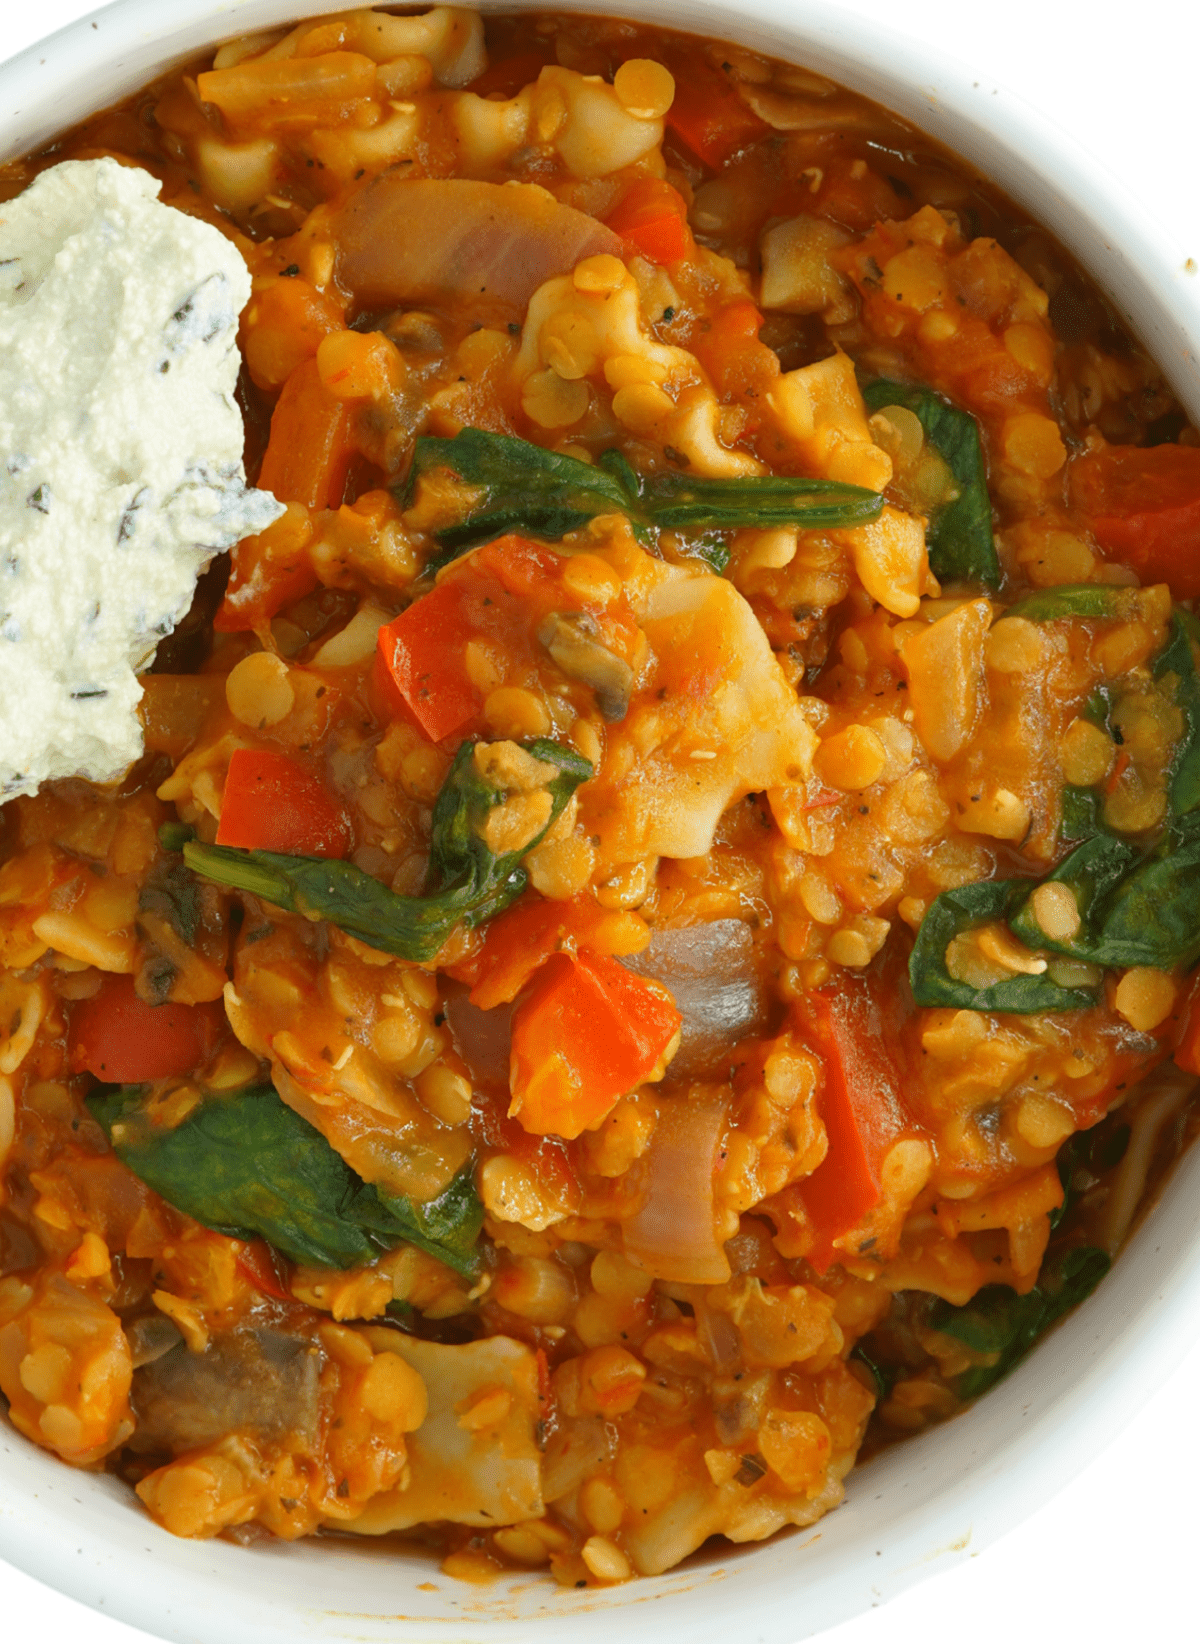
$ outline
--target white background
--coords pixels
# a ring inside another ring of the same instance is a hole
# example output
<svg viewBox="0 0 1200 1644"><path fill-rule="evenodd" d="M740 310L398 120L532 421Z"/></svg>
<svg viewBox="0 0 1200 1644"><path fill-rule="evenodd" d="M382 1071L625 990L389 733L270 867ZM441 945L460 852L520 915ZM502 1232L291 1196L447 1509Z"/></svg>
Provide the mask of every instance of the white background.
<svg viewBox="0 0 1200 1644"><path fill-rule="evenodd" d="M822 1635L822 1644L925 1644L939 1638L979 1644L1044 1644L1082 1635L1094 1644L1139 1637L1165 1644L1200 1638L1200 1612L1194 1580L1200 1468L1200 1347L1196 1348L1125 1431L1052 1501L1016 1531L881 1608ZM907 32L976 66L1050 115L1106 164L1173 236L1181 257L1200 257L1200 202L1195 75L1200 46L1200 7L1192 0L1004 0L844 0L844 10ZM134 1644L148 1636L83 1608L0 1563L0 1638L51 1644ZM0 54L7 55L94 8L86 0L0 0ZM620 8L636 14L636 0L628 0Z"/></svg>

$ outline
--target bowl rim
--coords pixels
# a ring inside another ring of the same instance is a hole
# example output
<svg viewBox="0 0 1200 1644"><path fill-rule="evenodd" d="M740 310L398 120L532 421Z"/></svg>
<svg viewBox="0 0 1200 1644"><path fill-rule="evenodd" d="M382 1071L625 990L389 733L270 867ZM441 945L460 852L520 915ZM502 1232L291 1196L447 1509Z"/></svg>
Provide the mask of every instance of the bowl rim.
<svg viewBox="0 0 1200 1644"><path fill-rule="evenodd" d="M323 1575L337 1571L336 1604L305 1602L303 1571L315 1562L302 1546L176 1542L130 1506L127 1487L101 1474L88 1480L0 1425L0 1556L47 1584L153 1634L188 1644L277 1644L344 1638L553 1643L610 1637L615 1620L632 1640L724 1641L734 1612L763 1644L786 1644L851 1618L989 1543L1050 1498L1119 1432L1200 1335L1200 1263L1188 1260L1200 1235L1200 1147L1185 1157L1099 1291L984 1400L952 1421L853 1470L846 1505L819 1525L716 1562L705 1560L626 1587L539 1600L537 1582L511 1580L484 1601L458 1589L396 1614L402 1583L373 1594L370 1570L396 1569L342 1543L322 1549ZM541 0L483 0L480 11L610 11L729 40L812 66L905 116L993 180L1080 259L1166 374L1192 417L1200 421L1200 280L1173 236L1075 139L1026 100L926 41L861 19L826 0L807 0L802 16L791 0ZM0 64L0 159L30 151L69 125L207 43L331 9L315 0L123 0L114 0ZM224 1609L219 1593L238 1581L237 1602Z"/></svg>

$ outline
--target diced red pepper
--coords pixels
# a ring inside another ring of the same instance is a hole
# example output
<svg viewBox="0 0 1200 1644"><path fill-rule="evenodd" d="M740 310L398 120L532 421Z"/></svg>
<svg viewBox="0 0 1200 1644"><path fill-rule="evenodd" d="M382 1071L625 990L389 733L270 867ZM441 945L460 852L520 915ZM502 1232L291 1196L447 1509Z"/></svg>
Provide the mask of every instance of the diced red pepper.
<svg viewBox="0 0 1200 1644"><path fill-rule="evenodd" d="M319 580L309 552L315 534L308 510L295 503L263 532L243 539L232 548L230 576L224 599L214 618L214 627L221 632L242 632L265 626L281 609L297 601L317 587Z"/></svg>
<svg viewBox="0 0 1200 1644"><path fill-rule="evenodd" d="M301 502L311 509L335 509L342 503L345 481L355 449L351 439L352 412L346 403L336 398L322 383L315 358L306 360L290 374L272 414L270 435L257 483L284 502Z"/></svg>
<svg viewBox="0 0 1200 1644"><path fill-rule="evenodd" d="M378 631L378 652L385 680L390 680L398 701L416 726L433 741L441 741L464 729L482 709L482 695L466 674L465 647L476 630L465 583L460 578L447 578Z"/></svg>
<svg viewBox="0 0 1200 1644"><path fill-rule="evenodd" d="M666 182L655 178L642 178L633 184L607 220L607 225L649 260L662 266L673 264L685 257L693 242L687 223L687 208L683 197Z"/></svg>
<svg viewBox="0 0 1200 1644"><path fill-rule="evenodd" d="M1100 547L1120 557L1146 583L1167 581L1177 599L1200 598L1200 447L1167 444L1150 447L1111 446L1079 456L1070 468L1069 486L1072 502L1082 511Z"/></svg>
<svg viewBox="0 0 1200 1644"><path fill-rule="evenodd" d="M819 1274L840 1258L833 1242L856 1226L882 1199L881 1168L886 1154L908 1125L899 1093L899 1076L888 1047L889 1027L870 979L808 994L806 1006L812 1037L826 1064L821 1110L829 1144L826 1157L814 1173L798 1185L798 1194L817 1232L817 1242L808 1258Z"/></svg>
<svg viewBox="0 0 1200 1644"><path fill-rule="evenodd" d="M278 1300L289 1301L293 1299L288 1283L288 1266L284 1258L265 1241L258 1239L241 1244L235 1257L235 1265L244 1278L257 1290Z"/></svg>
<svg viewBox="0 0 1200 1644"><path fill-rule="evenodd" d="M87 1071L108 1083L130 1084L183 1075L202 1065L209 1057L227 1026L221 1002L189 1006L170 1002L154 1007L137 996L131 975L107 975L95 995L72 1006L68 1032L69 1061L74 1072Z"/></svg>
<svg viewBox="0 0 1200 1644"><path fill-rule="evenodd" d="M566 901L555 901L531 894L488 923L482 949L471 965L473 985L469 1002L485 1011L514 1000L538 968L555 953L587 944L587 936L605 914L593 900L579 897Z"/></svg>
<svg viewBox="0 0 1200 1644"><path fill-rule="evenodd" d="M613 959L585 952L575 956L559 952L545 962L513 1017L511 1064L512 1113L529 1133L573 1138L599 1121L621 1095L633 1090L652 1074L680 1026L681 1016L668 997Z"/></svg>
<svg viewBox="0 0 1200 1644"><path fill-rule="evenodd" d="M684 71L675 73L675 97L666 117L666 124L689 149L708 165L718 169L737 150L756 140L771 129L741 100L726 73L690 58Z"/></svg>
<svg viewBox="0 0 1200 1644"><path fill-rule="evenodd" d="M283 754L261 749L238 749L231 756L216 840L217 844L297 855L336 858L345 858L354 842L347 813L334 801L316 775Z"/></svg>

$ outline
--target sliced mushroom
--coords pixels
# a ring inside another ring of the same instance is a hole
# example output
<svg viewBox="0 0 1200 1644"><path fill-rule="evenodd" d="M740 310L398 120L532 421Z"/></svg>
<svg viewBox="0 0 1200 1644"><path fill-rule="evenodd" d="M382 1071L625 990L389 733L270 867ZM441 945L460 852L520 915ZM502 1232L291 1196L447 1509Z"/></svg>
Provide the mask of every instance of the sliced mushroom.
<svg viewBox="0 0 1200 1644"><path fill-rule="evenodd" d="M177 1454L212 1443L234 1429L247 1429L272 1437L294 1432L311 1437L317 1429L321 1352L311 1342L268 1327L216 1335L205 1353L193 1353L180 1343L136 1370L131 1395L139 1423L131 1447L141 1450L168 1450Z"/></svg>
<svg viewBox="0 0 1200 1644"><path fill-rule="evenodd" d="M634 672L628 663L599 642L595 635L599 631L594 619L586 611L567 615L552 612L541 624L538 637L562 672L569 677L591 686L596 694L597 705L606 720L613 722L623 719L627 711L634 684Z"/></svg>
<svg viewBox="0 0 1200 1644"><path fill-rule="evenodd" d="M548 279L570 272L581 259L600 253L623 254L623 241L596 219L558 202L546 191L533 185L492 183L462 179L408 179L399 170L381 175L347 203L333 229L339 247L338 278L360 304L378 307L450 297L489 299L524 312L535 290Z"/></svg>

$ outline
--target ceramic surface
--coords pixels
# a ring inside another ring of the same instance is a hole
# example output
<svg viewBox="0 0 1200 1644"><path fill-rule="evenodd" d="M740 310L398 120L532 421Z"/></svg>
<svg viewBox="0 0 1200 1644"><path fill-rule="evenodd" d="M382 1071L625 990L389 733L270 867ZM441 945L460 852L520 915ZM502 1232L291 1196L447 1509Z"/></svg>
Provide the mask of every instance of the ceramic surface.
<svg viewBox="0 0 1200 1644"><path fill-rule="evenodd" d="M1098 1292L997 1389L952 1423L896 1448L850 1474L846 1504L815 1527L617 1589L571 1593L524 1574L484 1589L449 1582L426 1560L349 1539L251 1546L177 1541L151 1523L125 1486L103 1475L76 1473L0 1425L0 1556L73 1597L178 1644L323 1644L407 1640L444 1644L596 1644L619 1635L625 1644L788 1644L845 1620L988 1543L1046 1500L1114 1436L1200 1333L1200 1148L1187 1158ZM1056 233L1090 270L1165 370L1193 418L1200 421L1200 306L1173 246L1131 197L1054 125L973 69L825 5L782 0L631 0L616 9L802 62L886 104L959 151ZM210 43L330 7L301 0L118 0L0 67L0 158L23 153ZM600 11L603 0L585 0L573 10ZM503 10L535 8L506 0Z"/></svg>

